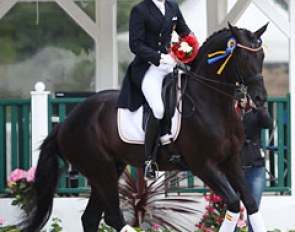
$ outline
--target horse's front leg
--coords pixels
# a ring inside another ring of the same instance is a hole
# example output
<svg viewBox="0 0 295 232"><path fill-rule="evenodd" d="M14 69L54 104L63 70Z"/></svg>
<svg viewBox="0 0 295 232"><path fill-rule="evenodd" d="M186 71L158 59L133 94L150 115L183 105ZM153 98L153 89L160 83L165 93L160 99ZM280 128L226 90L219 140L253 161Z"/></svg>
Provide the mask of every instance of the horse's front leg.
<svg viewBox="0 0 295 232"><path fill-rule="evenodd" d="M195 174L215 192L218 195L222 198L223 202L227 205L227 210L225 218L219 231L222 232L234 232L235 228L240 215L240 200L236 193L232 189L224 176L225 175L216 169L218 168L209 162L207 164L203 165L201 170L197 170Z"/></svg>
<svg viewBox="0 0 295 232"><path fill-rule="evenodd" d="M224 171L225 174L230 184L235 190L237 192L239 192L242 201L247 210L247 214L248 214L251 225L254 232L265 232L266 230L263 220L259 211L257 203L248 188L247 185L246 179L243 171L241 167L241 165L237 165L238 162L233 159L229 161L228 162Z"/></svg>

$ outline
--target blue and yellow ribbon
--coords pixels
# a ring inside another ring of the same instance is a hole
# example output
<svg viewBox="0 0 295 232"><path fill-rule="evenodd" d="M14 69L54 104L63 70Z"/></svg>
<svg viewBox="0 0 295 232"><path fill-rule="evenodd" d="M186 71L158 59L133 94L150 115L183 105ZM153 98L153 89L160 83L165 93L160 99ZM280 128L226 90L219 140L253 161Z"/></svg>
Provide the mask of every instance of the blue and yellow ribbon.
<svg viewBox="0 0 295 232"><path fill-rule="evenodd" d="M231 57L233 53L233 52L237 46L237 43L235 38L231 37L227 42L227 46L226 50L222 51L217 51L213 53L208 54L208 63L211 64L217 61L226 57L227 57L226 59L221 66L217 72L218 75L220 75L224 69L226 65Z"/></svg>

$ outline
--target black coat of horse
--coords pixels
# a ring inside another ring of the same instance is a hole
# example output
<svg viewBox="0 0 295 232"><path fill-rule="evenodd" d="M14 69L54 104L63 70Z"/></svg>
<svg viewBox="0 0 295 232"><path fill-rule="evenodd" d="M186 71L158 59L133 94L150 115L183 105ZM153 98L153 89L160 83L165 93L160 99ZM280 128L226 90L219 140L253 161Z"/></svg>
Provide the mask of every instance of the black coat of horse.
<svg viewBox="0 0 295 232"><path fill-rule="evenodd" d="M243 139L242 125L234 108L233 99L236 83L247 86L248 92L257 106L263 105L267 98L262 75L261 76L264 56L260 38L266 29L267 24L253 33L248 30L230 26L229 29L223 29L210 36L200 49L198 56L192 64L191 72L187 74L188 78L186 93L194 103L195 108L190 117L183 117L181 130L179 136L175 142L177 148L187 164L190 171L201 179L223 199L230 211L239 212L241 199L250 215L259 211L255 201L247 189L241 167L239 153ZM91 185L91 195L85 211L82 216L82 223L85 232L96 232L103 213L107 224L120 231L125 225L119 206L118 187L118 179L127 164L138 167L142 167L144 160L144 146L124 143L119 137L118 133L116 101L120 91L108 90L100 92L81 103L68 116L64 121L54 128L41 145L34 186L36 192L35 207L25 222L23 232L35 232L40 230L48 220L53 206L53 199L59 179L59 157L63 158L72 164L84 175L88 178ZM209 65L207 55L226 48L228 40L233 37L238 42L236 47L220 75L215 74L228 56ZM174 166L168 162L166 149L159 149L157 160L160 170L174 170ZM189 112L192 108L192 102L183 97L183 109ZM225 175L233 188L238 194L232 191L223 176Z"/></svg>

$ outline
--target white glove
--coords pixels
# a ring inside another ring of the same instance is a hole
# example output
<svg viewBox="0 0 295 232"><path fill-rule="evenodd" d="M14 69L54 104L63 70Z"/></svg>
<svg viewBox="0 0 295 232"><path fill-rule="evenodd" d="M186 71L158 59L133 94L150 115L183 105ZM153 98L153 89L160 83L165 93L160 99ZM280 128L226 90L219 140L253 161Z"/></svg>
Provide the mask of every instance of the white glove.
<svg viewBox="0 0 295 232"><path fill-rule="evenodd" d="M177 63L175 59L169 54L163 54L162 52L160 62L162 64L168 64L172 66L173 67L175 67Z"/></svg>

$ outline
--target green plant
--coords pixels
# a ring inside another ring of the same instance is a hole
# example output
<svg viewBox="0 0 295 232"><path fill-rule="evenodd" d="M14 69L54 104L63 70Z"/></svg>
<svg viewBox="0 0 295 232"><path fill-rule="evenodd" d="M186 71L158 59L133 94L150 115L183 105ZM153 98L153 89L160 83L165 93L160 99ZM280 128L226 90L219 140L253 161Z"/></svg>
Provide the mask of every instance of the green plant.
<svg viewBox="0 0 295 232"><path fill-rule="evenodd" d="M119 184L120 202L122 211L125 219L128 224L134 227L141 227L141 229L151 228L155 225L161 225L162 228L167 230L182 231L190 231L193 223L193 218L199 214L198 206L198 202L196 199L181 195L170 196L168 197L165 195L170 191L178 189L176 183L188 177L186 176L180 178L177 172L163 174L159 178L147 185L144 179L143 170L140 168L136 168L136 178L132 177L129 171L125 170ZM187 216L191 216L192 220L191 223Z"/></svg>
<svg viewBox="0 0 295 232"><path fill-rule="evenodd" d="M59 224L62 222L61 219L54 217L52 220L52 222L50 230L47 232L61 232L63 229ZM46 232L45 230L44 232Z"/></svg>
<svg viewBox="0 0 295 232"><path fill-rule="evenodd" d="M57 218L53 218L52 221L51 228L47 231L48 230L43 230L40 232L61 232L63 230L61 226L58 224L61 223L61 220ZM1 226L3 223L2 224L0 220L0 232L20 232L21 230L20 228L14 225Z"/></svg>

